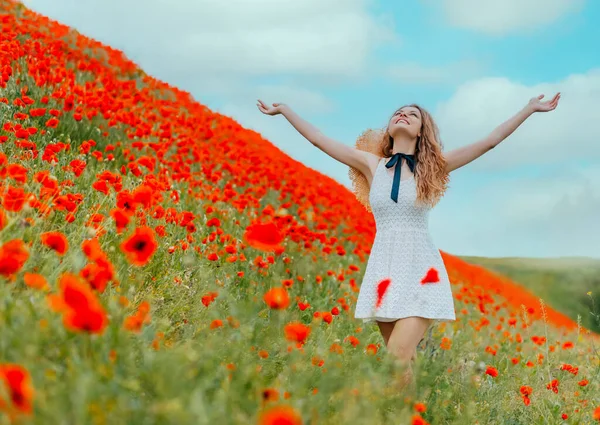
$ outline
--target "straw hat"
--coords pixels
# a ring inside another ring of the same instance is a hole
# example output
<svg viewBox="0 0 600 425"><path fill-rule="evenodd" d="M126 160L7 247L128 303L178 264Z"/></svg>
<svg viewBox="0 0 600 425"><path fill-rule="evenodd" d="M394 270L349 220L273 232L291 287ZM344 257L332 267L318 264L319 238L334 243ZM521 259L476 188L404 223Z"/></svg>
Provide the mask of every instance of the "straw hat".
<svg viewBox="0 0 600 425"><path fill-rule="evenodd" d="M380 157L385 157L384 148L387 143L384 139L385 129L367 129L358 137L355 143L355 148L364 151L369 152ZM365 208L368 212L372 212L369 201L369 196L370 188L366 177L357 169L350 166L348 175L352 183L352 191L358 200Z"/></svg>

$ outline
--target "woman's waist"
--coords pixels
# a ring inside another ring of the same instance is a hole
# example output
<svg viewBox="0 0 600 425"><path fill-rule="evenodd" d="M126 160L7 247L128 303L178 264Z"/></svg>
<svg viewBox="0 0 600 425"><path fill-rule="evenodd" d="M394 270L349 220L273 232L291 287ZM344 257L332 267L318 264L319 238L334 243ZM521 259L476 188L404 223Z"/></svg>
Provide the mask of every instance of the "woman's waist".
<svg viewBox="0 0 600 425"><path fill-rule="evenodd" d="M410 215L394 214L396 215L376 216L374 218L377 229L381 228L399 230L417 230L428 231L429 225L428 215Z"/></svg>
<svg viewBox="0 0 600 425"><path fill-rule="evenodd" d="M410 233L420 233L429 234L429 228L426 222L424 225L412 224L411 225L387 224L384 225L376 224L376 234L387 234Z"/></svg>

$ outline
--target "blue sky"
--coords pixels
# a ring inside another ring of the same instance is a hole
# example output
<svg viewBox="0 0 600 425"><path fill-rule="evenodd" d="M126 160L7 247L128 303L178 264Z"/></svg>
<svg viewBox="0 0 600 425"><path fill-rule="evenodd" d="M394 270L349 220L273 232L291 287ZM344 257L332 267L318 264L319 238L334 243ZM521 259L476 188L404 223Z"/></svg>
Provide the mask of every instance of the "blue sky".
<svg viewBox="0 0 600 425"><path fill-rule="evenodd" d="M256 100L286 103L327 135L351 146L365 128L383 126L396 107L415 101L429 110L437 121L446 151L479 140L525 105L530 98L543 93L549 98L560 90L563 98L555 111L532 116L497 148L451 175L451 187L431 215L431 233L439 248L455 254L490 256L600 256L600 229L596 224L600 215L600 119L600 2L592 0L425 0L406 2L375 0L306 0L302 2L283 0L228 1L202 0L143 1L98 0L24 0L29 7L119 49L150 74L191 92L197 100L214 110L236 118L243 126L256 130L295 159L349 186L346 167L315 148L292 128L282 116L269 117L256 110Z"/></svg>

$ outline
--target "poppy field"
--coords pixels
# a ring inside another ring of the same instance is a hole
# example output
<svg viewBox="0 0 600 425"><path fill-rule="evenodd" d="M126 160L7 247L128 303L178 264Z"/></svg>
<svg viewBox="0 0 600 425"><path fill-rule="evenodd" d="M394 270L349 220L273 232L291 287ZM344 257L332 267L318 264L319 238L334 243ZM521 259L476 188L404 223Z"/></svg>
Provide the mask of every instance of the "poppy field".
<svg viewBox="0 0 600 425"><path fill-rule="evenodd" d="M0 0L0 417L0 424L257 424L262 425L339 424L600 424L600 337L507 278L442 251L456 303L456 322L437 324L418 353L415 395L399 395L394 386L395 361L385 348L377 326L352 317L375 230L374 220L343 185L293 160L258 133L241 127L233 118L214 113L188 93L148 75L120 51L86 37L11 0Z"/></svg>

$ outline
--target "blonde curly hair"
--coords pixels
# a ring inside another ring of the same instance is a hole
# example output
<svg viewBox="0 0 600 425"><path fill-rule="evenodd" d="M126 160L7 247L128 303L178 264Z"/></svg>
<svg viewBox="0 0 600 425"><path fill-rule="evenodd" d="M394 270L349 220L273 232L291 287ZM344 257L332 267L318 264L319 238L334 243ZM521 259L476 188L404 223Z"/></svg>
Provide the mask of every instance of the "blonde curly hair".
<svg viewBox="0 0 600 425"><path fill-rule="evenodd" d="M438 203L448 187L449 177L445 170L446 162L442 152L443 145L439 137L439 130L431 115L423 108L416 104L404 105L417 108L421 113L422 120L421 135L418 137L415 152L417 163L414 173L417 187L417 202L433 207ZM369 152L379 157L388 158L392 156L393 146L393 140L388 131L387 127L380 129L367 129L358 137L355 143L355 148L364 151ZM368 212L372 212L369 200L370 187L366 178L357 168L350 167L348 175L352 183L352 191L360 203L364 205Z"/></svg>

